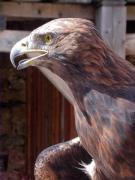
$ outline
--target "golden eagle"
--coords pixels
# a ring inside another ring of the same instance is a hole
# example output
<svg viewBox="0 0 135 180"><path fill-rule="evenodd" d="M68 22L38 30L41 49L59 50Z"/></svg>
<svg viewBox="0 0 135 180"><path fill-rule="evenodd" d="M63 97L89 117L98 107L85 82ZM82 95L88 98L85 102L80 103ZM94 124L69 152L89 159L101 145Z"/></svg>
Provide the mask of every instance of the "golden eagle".
<svg viewBox="0 0 135 180"><path fill-rule="evenodd" d="M58 89L74 106L76 127L79 138L66 143L60 144L47 149L40 154L35 165L35 174L37 179L58 179L69 180L73 179L112 180L135 180L135 68L128 62L124 60L114 53L103 40L95 28L92 22L88 20L76 18L61 18L49 22L33 31L30 35L18 42L13 48L10 55L13 66L18 69L22 69L31 66L36 66ZM76 173L81 173L81 168L90 176L80 176ZM82 167L75 167L79 162L83 164ZM90 163L90 156L94 159Z"/></svg>

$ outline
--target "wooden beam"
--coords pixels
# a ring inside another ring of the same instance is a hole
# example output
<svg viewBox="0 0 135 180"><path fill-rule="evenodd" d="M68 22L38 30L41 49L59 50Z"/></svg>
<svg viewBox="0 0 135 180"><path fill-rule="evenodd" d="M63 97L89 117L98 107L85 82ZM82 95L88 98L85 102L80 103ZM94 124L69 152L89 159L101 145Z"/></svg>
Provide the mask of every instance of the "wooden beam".
<svg viewBox="0 0 135 180"><path fill-rule="evenodd" d="M59 0L60 3L81 3L85 4L92 3L92 0Z"/></svg>
<svg viewBox="0 0 135 180"><path fill-rule="evenodd" d="M69 4L65 3L61 4L49 3L38 3L14 2L0 2L0 15L5 15L6 17L17 18L50 18L69 17L80 17L85 18L94 19L95 11L94 7L91 6L93 5L83 4ZM127 5L127 20L135 20L135 5ZM72 10L75 9L75 11ZM24 10L25 8L25 12Z"/></svg>
<svg viewBox="0 0 135 180"><path fill-rule="evenodd" d="M7 17L14 18L45 18L52 18L71 17L79 17L83 18L94 19L94 9L91 5L71 4L45 3L34 3L8 2L0 2L0 15L3 15Z"/></svg>
<svg viewBox="0 0 135 180"><path fill-rule="evenodd" d="M120 56L125 57L125 51L124 44L126 36L126 8L124 4L124 1L120 0L118 5L118 1L108 0L102 0L102 2L98 7L96 13L96 24L101 34L107 42L113 49L116 53L117 52Z"/></svg>
<svg viewBox="0 0 135 180"><path fill-rule="evenodd" d="M10 52L11 49L16 42L20 40L24 37L28 35L30 33L26 31L19 31L7 30L3 30L5 31L0 31L0 52Z"/></svg>
<svg viewBox="0 0 135 180"><path fill-rule="evenodd" d="M135 5L130 6L132 5L128 5L127 8L127 20L134 20L135 22Z"/></svg>

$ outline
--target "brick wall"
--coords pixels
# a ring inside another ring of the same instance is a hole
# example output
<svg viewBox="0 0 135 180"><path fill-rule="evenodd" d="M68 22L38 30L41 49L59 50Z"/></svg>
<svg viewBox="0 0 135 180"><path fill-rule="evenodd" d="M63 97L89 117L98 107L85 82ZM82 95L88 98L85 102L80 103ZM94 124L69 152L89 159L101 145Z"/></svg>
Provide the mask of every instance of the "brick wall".
<svg viewBox="0 0 135 180"><path fill-rule="evenodd" d="M25 161L26 157L25 156L26 134L26 124L25 93L25 72L23 71L17 72L11 65L9 59L9 55L7 54L1 54L0 59L0 154L3 153L9 153L8 170L9 172L18 171L23 172L25 169Z"/></svg>

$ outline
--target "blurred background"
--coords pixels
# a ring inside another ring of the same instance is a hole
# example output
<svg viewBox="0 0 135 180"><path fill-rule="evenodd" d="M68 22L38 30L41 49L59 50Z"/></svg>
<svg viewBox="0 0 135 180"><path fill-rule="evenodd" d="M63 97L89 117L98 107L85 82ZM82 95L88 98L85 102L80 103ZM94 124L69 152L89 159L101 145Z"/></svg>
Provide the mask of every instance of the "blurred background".
<svg viewBox="0 0 135 180"><path fill-rule="evenodd" d="M42 1L38 0L16 0L4 1L0 0L0 5L0 180L5 180L9 179L14 180L27 180L34 179L33 175L34 163L38 154L47 147L60 142L68 140L76 136L74 121L74 115L72 106L67 101L45 77L35 68L29 68L25 70L18 71L12 67L9 58L9 54L12 47L16 42L30 33L35 28L55 18L70 17L78 17L92 20L104 38L108 43L120 56L125 58L132 63L135 64L135 0L47 0Z"/></svg>

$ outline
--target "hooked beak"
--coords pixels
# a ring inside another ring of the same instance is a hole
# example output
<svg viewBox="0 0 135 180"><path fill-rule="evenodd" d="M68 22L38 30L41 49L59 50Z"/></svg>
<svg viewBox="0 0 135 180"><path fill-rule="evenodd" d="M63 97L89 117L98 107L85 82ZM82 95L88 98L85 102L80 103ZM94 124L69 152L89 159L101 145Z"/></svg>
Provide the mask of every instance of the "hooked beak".
<svg viewBox="0 0 135 180"><path fill-rule="evenodd" d="M27 42L27 37L23 39L15 44L12 49L10 55L10 59L12 64L16 69L17 67L17 70L23 69L27 67L36 65L37 61L35 60L42 58L42 57L47 55L48 53L48 51L39 49L28 49Z"/></svg>

